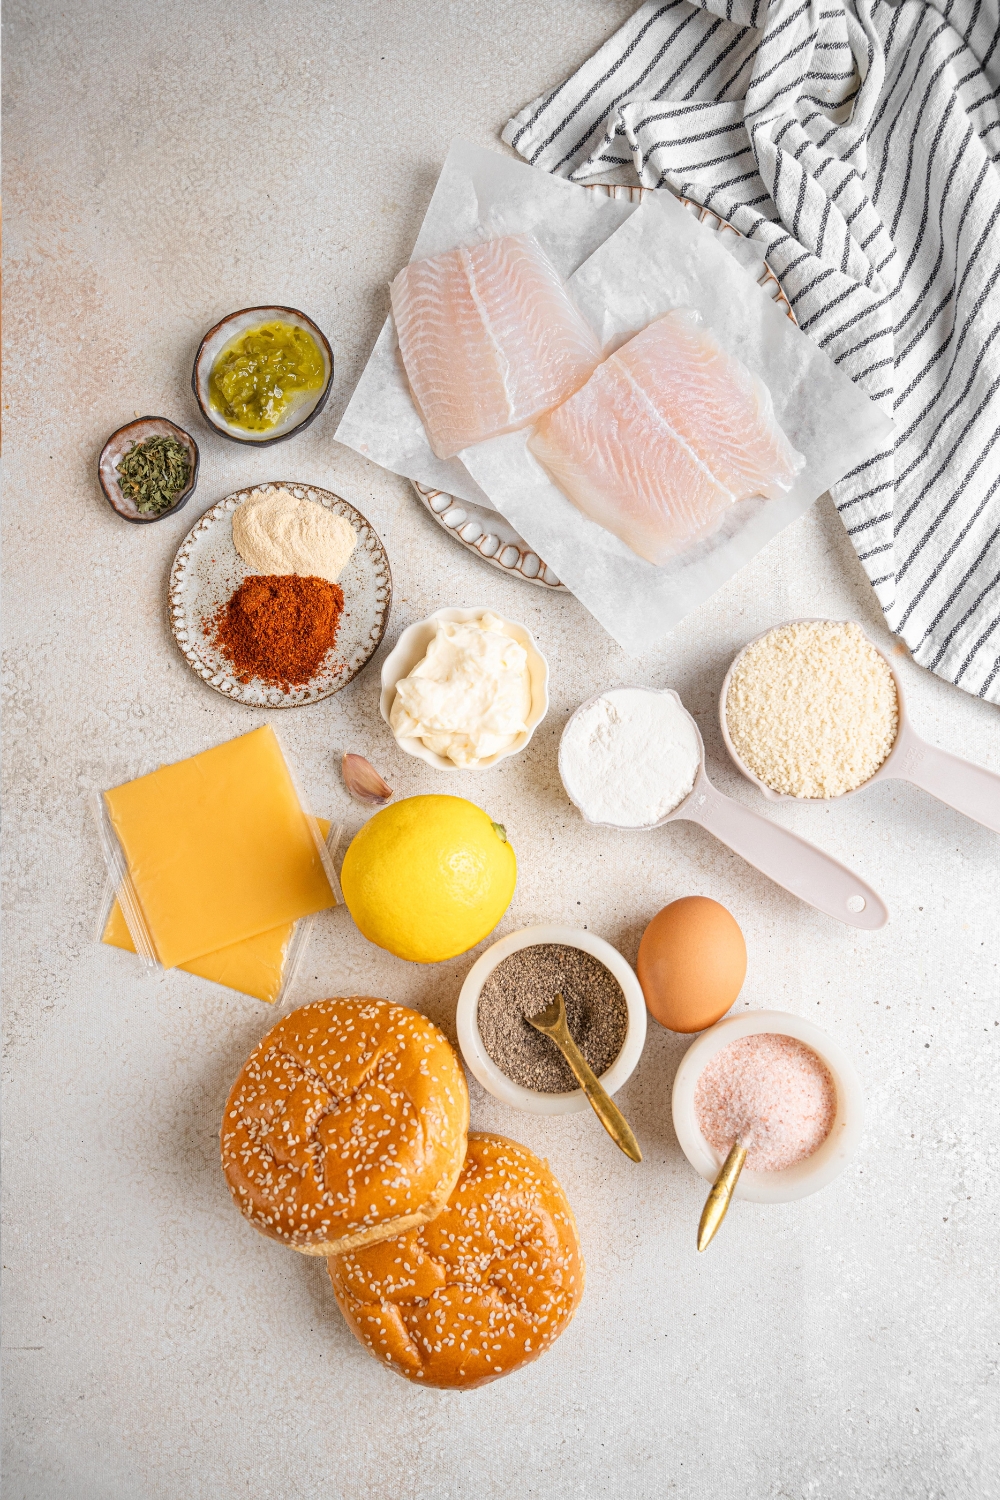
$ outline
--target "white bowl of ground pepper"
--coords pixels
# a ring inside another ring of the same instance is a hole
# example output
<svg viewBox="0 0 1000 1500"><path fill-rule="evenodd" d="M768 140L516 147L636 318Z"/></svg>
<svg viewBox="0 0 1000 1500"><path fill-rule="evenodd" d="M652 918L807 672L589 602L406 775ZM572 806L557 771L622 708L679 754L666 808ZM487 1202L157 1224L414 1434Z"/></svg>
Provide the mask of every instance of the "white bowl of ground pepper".
<svg viewBox="0 0 1000 1500"><path fill-rule="evenodd" d="M465 1062L478 1081L496 1098L526 1112L548 1115L579 1113L591 1107L553 1043L532 1028L523 1017L542 1009L558 991L564 995L570 1032L609 1094L614 1094L633 1073L642 1051L646 1032L646 1008L641 988L633 969L613 946L590 931L554 926L534 926L509 935L494 943L476 962L465 979L459 998L456 1019L459 1043Z"/></svg>

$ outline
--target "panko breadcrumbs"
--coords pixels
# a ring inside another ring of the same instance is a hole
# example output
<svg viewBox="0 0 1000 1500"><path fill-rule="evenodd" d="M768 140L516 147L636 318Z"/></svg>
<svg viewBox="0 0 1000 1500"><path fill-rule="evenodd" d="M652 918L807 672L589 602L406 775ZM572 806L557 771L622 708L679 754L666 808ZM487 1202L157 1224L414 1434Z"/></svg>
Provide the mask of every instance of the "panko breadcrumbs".
<svg viewBox="0 0 1000 1500"><path fill-rule="evenodd" d="M898 705L894 680L885 661L856 623L818 620L785 625L772 630L744 651L730 680L725 707L727 727L734 748L747 769L775 791L798 798L832 798L859 787L875 773L891 751L898 730Z"/></svg>

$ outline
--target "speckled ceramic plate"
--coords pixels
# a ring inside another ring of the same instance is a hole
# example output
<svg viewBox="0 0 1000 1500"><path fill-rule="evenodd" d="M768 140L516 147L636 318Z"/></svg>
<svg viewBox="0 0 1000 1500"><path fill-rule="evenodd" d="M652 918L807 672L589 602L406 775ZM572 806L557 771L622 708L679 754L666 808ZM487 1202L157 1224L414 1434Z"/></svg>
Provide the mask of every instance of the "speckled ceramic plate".
<svg viewBox="0 0 1000 1500"><path fill-rule="evenodd" d="M275 481L234 492L205 513L189 532L177 553L170 577L168 607L172 631L185 660L207 685L224 695L252 707L287 708L316 702L339 691L365 666L381 642L390 612L392 588L390 567L382 542L366 518L343 498L327 490L290 481ZM345 606L336 643L319 672L308 684L284 692L255 678L245 683L234 677L231 665L212 642L210 621L251 571L238 556L232 540L231 514L255 491L270 491L285 487L297 497L325 507L348 520L358 535L358 542L339 580L345 596Z"/></svg>
<svg viewBox="0 0 1000 1500"><path fill-rule="evenodd" d="M418 497L440 526L468 550L474 551L493 566L526 582L553 589L564 587L551 568L543 562L499 512L461 499L411 480ZM702 206L683 198L679 202L709 228L725 236L744 237L733 225ZM795 323L794 314L774 272L765 261L757 282ZM588 190L640 203L653 189L625 184L587 184Z"/></svg>

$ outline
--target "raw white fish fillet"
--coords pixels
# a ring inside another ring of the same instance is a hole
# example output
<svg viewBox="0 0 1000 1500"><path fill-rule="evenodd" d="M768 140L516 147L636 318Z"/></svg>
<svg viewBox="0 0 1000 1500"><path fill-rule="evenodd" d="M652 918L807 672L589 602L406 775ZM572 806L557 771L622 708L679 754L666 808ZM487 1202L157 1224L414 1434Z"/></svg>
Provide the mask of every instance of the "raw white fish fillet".
<svg viewBox="0 0 1000 1500"><path fill-rule="evenodd" d="M602 363L576 395L540 419L527 444L561 490L586 515L621 538L638 555L659 565L716 530L730 506L753 495L773 499L788 491L806 461L791 445L775 419L770 391L739 360L725 352L691 309L676 309L656 320Z"/></svg>
<svg viewBox="0 0 1000 1500"><path fill-rule="evenodd" d="M410 263L392 282L390 293L399 346L410 389L436 456L445 459L480 441L523 427L580 389L602 356L596 337L571 300L554 267L531 235L511 235Z"/></svg>

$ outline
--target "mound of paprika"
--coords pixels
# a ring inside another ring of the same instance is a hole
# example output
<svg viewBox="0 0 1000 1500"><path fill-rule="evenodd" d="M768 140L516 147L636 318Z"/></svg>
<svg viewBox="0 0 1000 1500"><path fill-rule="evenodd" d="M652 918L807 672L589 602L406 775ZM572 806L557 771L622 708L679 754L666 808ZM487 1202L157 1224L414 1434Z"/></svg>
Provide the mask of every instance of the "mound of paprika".
<svg viewBox="0 0 1000 1500"><path fill-rule="evenodd" d="M257 576L248 576L214 618L214 643L231 663L237 679L245 683L254 678L286 690L308 683L317 673L335 642L345 600L341 587L322 578L291 575Z"/></svg>

